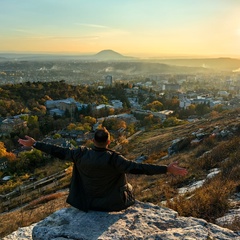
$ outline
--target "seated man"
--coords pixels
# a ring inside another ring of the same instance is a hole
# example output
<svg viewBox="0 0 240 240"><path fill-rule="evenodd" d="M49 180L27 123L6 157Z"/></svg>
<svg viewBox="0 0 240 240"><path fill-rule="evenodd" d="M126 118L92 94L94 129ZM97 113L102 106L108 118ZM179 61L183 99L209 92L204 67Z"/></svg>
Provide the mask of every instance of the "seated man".
<svg viewBox="0 0 240 240"><path fill-rule="evenodd" d="M162 166L150 164L138 163L128 160L121 155L109 149L108 146L110 143L110 134L105 128L96 130L93 141L94 143L94 148L89 148L82 146L76 149L63 148L58 146L40 142L28 136L24 139L19 139L18 142L24 146L33 147L60 159L72 160L73 166L72 178L67 202L74 207L84 211L92 210L105 211L120 211L134 204L134 198L132 195L131 185L127 182L126 173L151 175L158 174L170 173L183 176L187 174L187 170L178 166L177 163L172 163L167 166Z"/></svg>

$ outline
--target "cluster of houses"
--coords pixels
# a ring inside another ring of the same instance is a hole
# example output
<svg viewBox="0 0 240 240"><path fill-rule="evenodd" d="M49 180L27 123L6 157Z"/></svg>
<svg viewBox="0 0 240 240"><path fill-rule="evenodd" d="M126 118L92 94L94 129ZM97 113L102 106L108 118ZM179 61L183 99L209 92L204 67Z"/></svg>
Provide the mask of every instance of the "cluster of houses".
<svg viewBox="0 0 240 240"><path fill-rule="evenodd" d="M218 96L214 98L209 96L197 96L196 93L190 94L178 94L180 108L186 109L192 104L207 104L211 107L221 104L226 106L231 103L224 101L224 98L230 94L226 91L219 91ZM47 108L50 115L62 116L68 111L72 116L76 109L80 110L87 107L89 105L85 103L78 103L75 99L71 98L56 100L47 100L45 103L46 108ZM137 86L132 88L126 89L126 93L129 97L129 101L132 107L132 113L147 115L150 113L164 121L173 111L167 110L162 111L158 112L151 112L146 110L142 110L140 105L139 105L137 96L139 92L139 88ZM2 137L9 134L16 129L26 127L26 122L20 117L23 115L20 115L0 120L0 137ZM93 107L97 110L105 108L121 109L123 107L123 103L120 100L116 99L110 101L109 104L101 104Z"/></svg>
<svg viewBox="0 0 240 240"><path fill-rule="evenodd" d="M208 104L211 108L217 105L222 104L226 105L229 102L224 101L224 97L225 98L229 96L229 93L226 91L219 91L217 95L217 97L208 96L208 95L201 96L197 96L196 93L189 94L188 96L185 94L180 94L179 96L179 100L180 102L179 107L182 108L186 109L192 104L196 104L194 105L201 104Z"/></svg>
<svg viewBox="0 0 240 240"><path fill-rule="evenodd" d="M58 100L50 100L46 101L46 106L51 116L55 114L62 117L67 109L70 113L73 113L76 108L80 110L88 105L86 104L82 104L78 102L77 102L72 98L66 98L68 99ZM158 112L152 112L148 110L142 110L139 106L136 110L133 106L132 114L126 114L112 115L104 118L103 119L116 117L117 118L126 118L128 121L130 117L136 119L133 115L134 113L138 114L149 115L150 113L154 115L155 117L159 117L163 122L167 117L167 116L173 113L174 112L170 110L166 110ZM111 99L110 104L102 104L95 106L95 109L98 110L105 108L121 109L123 107L123 103L119 100L112 100ZM135 105L137 103L131 99L131 100Z"/></svg>
<svg viewBox="0 0 240 240"><path fill-rule="evenodd" d="M68 99L54 100L47 100L45 103L45 105L49 112L49 114L52 115L63 116L65 113L67 109L72 116L76 109L78 110L82 110L83 108L87 108L88 104L80 103L75 100L76 99L70 98L66 98ZM111 100L111 105L109 104L101 104L94 107L96 108L94 109L99 110L103 108L108 108L119 109L123 107L123 103L119 100Z"/></svg>

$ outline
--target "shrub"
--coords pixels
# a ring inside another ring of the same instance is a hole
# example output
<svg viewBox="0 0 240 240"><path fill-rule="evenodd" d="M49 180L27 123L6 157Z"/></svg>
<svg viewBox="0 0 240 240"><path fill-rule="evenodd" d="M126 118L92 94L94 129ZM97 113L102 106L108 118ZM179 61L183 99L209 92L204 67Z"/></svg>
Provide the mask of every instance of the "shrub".
<svg viewBox="0 0 240 240"><path fill-rule="evenodd" d="M12 191L18 187L22 185L22 181L18 180L17 181L9 180L9 181L5 183L0 185L0 194L4 194L8 193Z"/></svg>
<svg viewBox="0 0 240 240"><path fill-rule="evenodd" d="M233 192L235 185L232 181L225 181L218 177L211 180L202 187L196 190L194 194L190 198L186 199L183 195L178 196L171 201L169 199L167 202L167 206L179 212L180 215L197 217L198 218L202 218L213 223L216 218L221 216L229 210L229 203L228 198L231 192Z"/></svg>
<svg viewBox="0 0 240 240"><path fill-rule="evenodd" d="M212 150L207 153L209 154L205 154L209 148L207 150L207 146L205 145L200 146L197 151L196 157L199 157L195 164L197 168L205 170L209 170L213 168L218 167L223 163L221 162L226 162L233 153L237 156L239 152L238 147L239 149L239 138L237 137L238 138L233 138L232 140L225 142L225 141L220 143L215 147L211 149ZM225 164L225 169L227 169L226 167L227 165L232 166L232 162L229 162Z"/></svg>
<svg viewBox="0 0 240 240"><path fill-rule="evenodd" d="M239 150L235 152L231 154L230 154L229 158L227 158L224 162L223 161L221 165L222 173L222 178L223 178L235 181L240 183L240 171L239 158L240 150Z"/></svg>

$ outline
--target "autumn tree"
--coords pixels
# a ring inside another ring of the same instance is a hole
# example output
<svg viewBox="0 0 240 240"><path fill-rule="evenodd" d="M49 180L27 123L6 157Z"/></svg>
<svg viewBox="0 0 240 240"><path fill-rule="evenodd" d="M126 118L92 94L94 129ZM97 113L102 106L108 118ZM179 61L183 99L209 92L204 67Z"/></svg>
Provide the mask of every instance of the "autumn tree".
<svg viewBox="0 0 240 240"><path fill-rule="evenodd" d="M6 150L5 146L3 142L0 142L0 159L12 160L16 159L16 155L11 152L7 152L7 148Z"/></svg>
<svg viewBox="0 0 240 240"><path fill-rule="evenodd" d="M127 125L127 130L131 136L133 133L134 135L135 131L136 125L133 123L131 123Z"/></svg>
<svg viewBox="0 0 240 240"><path fill-rule="evenodd" d="M92 125L93 125L97 122L96 118L89 116L85 116L82 120L83 123L88 123Z"/></svg>
<svg viewBox="0 0 240 240"><path fill-rule="evenodd" d="M180 102L178 98L177 97L173 97L170 99L166 99L164 105L165 109L173 110L177 110L179 107Z"/></svg>
<svg viewBox="0 0 240 240"><path fill-rule="evenodd" d="M117 130L121 128L122 128L126 129L127 125L126 122L120 119L116 118L108 118L104 120L102 124L102 126L107 128L109 130Z"/></svg>
<svg viewBox="0 0 240 240"><path fill-rule="evenodd" d="M160 102L156 100L157 101L154 101L148 104L143 108L149 110L150 110L154 112L159 112L157 111L163 110L163 104Z"/></svg>

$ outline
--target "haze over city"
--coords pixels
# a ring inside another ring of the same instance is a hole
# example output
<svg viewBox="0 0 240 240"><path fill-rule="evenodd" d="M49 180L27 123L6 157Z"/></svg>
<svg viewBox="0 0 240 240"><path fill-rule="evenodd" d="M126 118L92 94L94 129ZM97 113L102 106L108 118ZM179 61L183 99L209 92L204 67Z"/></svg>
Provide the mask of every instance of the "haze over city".
<svg viewBox="0 0 240 240"><path fill-rule="evenodd" d="M78 0L43 0L39 1L23 0L10 0L6 1L0 0L1 5L0 12L0 21L5 24L0 25L1 38L0 43L0 52L42 53L87 54L96 53L104 49L111 49L125 55L140 57L153 57L178 56L240 57L240 23L239 19L240 1L232 0L205 0L201 1L181 0L160 1L156 0L134 0L130 1L126 0L118 1L106 0L102 1L92 0L88 1Z"/></svg>

